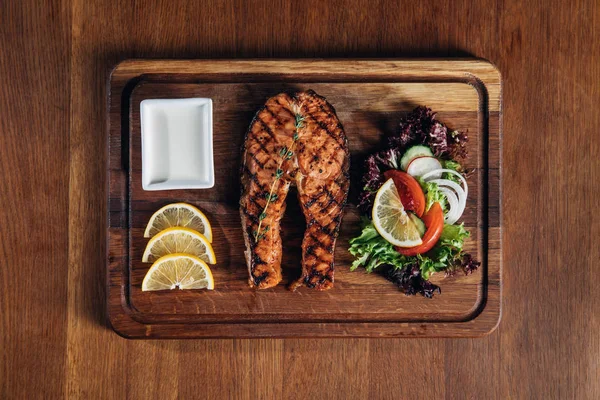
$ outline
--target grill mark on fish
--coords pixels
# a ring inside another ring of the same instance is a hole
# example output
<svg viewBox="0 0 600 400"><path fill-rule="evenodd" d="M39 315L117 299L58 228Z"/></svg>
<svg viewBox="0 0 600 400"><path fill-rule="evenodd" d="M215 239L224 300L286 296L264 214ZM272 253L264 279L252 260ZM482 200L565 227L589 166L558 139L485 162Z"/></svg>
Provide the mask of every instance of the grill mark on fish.
<svg viewBox="0 0 600 400"><path fill-rule="evenodd" d="M262 170L263 168L264 170L265 164L260 161L257 157L256 154L252 153L250 155L253 159L259 166Z"/></svg>
<svg viewBox="0 0 600 400"><path fill-rule="evenodd" d="M256 140L261 150L268 156L269 152L269 150L265 147L264 143L260 140Z"/></svg>
<svg viewBox="0 0 600 400"><path fill-rule="evenodd" d="M314 252L314 246L310 246L306 248L305 254L312 256L317 261L312 263L313 266L321 264L325 264L327 265L330 263L327 261L325 261ZM314 267L312 270L311 268L311 273L315 271Z"/></svg>
<svg viewBox="0 0 600 400"><path fill-rule="evenodd" d="M339 203L333 194L326 188L324 188L324 192L328 197L330 202L332 202L336 204L337 205L339 205Z"/></svg>
<svg viewBox="0 0 600 400"><path fill-rule="evenodd" d="M334 250L333 246L326 246L317 238L312 234L309 234L310 238L314 241L315 244L312 246L316 246L321 248L330 253L334 251Z"/></svg>
<svg viewBox="0 0 600 400"><path fill-rule="evenodd" d="M262 185L258 179L257 174L252 173L247 167L248 166L244 166L244 168L243 173L247 174L251 181L261 189L261 191L266 191L265 187Z"/></svg>
<svg viewBox="0 0 600 400"><path fill-rule="evenodd" d="M257 197L260 197L258 196L249 196L249 201L253 203L256 206L258 210L262 210L263 207L264 209L264 205L262 205L257 201Z"/></svg>
<svg viewBox="0 0 600 400"><path fill-rule="evenodd" d="M307 202L304 205L309 208L313 206L323 195L327 195L328 199L328 203L324 207L328 208L332 203L338 205L339 205L339 201L335 198L334 194L326 188L323 188L323 190L317 194L315 195ZM342 190L341 189L338 184L338 189ZM321 212L323 212L322 209Z"/></svg>
<svg viewBox="0 0 600 400"><path fill-rule="evenodd" d="M321 274L319 271L315 270L313 270L308 276L307 278L309 279L311 278L318 277L320 281L321 280L327 280L332 281L332 277L328 275ZM334 266L333 263L327 263L330 269L333 270Z"/></svg>
<svg viewBox="0 0 600 400"><path fill-rule="evenodd" d="M310 288L314 288L324 284L326 281L331 283L333 283L333 279L332 275L328 274L323 274L317 270L312 270L309 275L304 278L304 284ZM334 269L332 262L328 271L329 272L333 273Z"/></svg>
<svg viewBox="0 0 600 400"><path fill-rule="evenodd" d="M268 112L273 120L275 121L277 125L280 125L280 121L278 120L276 116L273 112L268 105L265 105L265 106L264 110Z"/></svg>
<svg viewBox="0 0 600 400"><path fill-rule="evenodd" d="M258 225L259 221L259 220L257 216L248 212L247 210L243 209L242 208L242 212L250 219L251 219L254 224Z"/></svg>
<svg viewBox="0 0 600 400"><path fill-rule="evenodd" d="M317 195L313 196L308 202L304 203L304 205L305 207L309 208L318 201L318 199L322 197L325 193L324 190Z"/></svg>
<svg viewBox="0 0 600 400"><path fill-rule="evenodd" d="M269 275L267 271L265 271L265 272L258 276L254 276L254 274L252 277L255 285L259 286L261 282L265 280L268 276Z"/></svg>
<svg viewBox="0 0 600 400"><path fill-rule="evenodd" d="M320 210L319 211L319 212L324 214L327 213L328 210L332 204L338 205L335 199L331 198L330 198L326 204L322 205Z"/></svg>
<svg viewBox="0 0 600 400"><path fill-rule="evenodd" d="M265 131L266 132L270 135L273 140L276 140L276 138L274 134L271 129L266 122L259 118L258 119L258 120Z"/></svg>
<svg viewBox="0 0 600 400"><path fill-rule="evenodd" d="M279 118L278 117L271 109L269 105L265 105L265 109L271 116L277 127L282 127L283 125ZM290 116L293 117L293 115Z"/></svg>
<svg viewBox="0 0 600 400"><path fill-rule="evenodd" d="M322 119L318 119L312 114L310 114L312 120L328 134L335 139L338 140L340 135L337 135L329 129L329 125ZM322 114L328 115L335 112L333 110L329 111L325 110L324 104L319 104L318 107ZM343 133L343 128L341 122L337 120L336 127Z"/></svg>
<svg viewBox="0 0 600 400"><path fill-rule="evenodd" d="M256 254L253 255L253 259L255 263L255 264L260 265L266 265L266 262L260 258L261 257Z"/></svg>
<svg viewBox="0 0 600 400"><path fill-rule="evenodd" d="M340 145L342 145L342 142L339 137L329 130L328 126L324 123L317 119L312 115L309 114L309 118L318 126L337 142Z"/></svg>

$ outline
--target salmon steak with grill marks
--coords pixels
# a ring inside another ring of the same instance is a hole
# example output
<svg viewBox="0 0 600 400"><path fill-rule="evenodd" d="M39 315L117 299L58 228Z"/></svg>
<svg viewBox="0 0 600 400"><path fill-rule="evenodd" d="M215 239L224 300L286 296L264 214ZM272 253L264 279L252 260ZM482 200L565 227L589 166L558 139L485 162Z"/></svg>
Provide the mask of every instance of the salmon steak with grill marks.
<svg viewBox="0 0 600 400"><path fill-rule="evenodd" d="M240 212L246 248L245 255L249 273L249 286L265 289L275 286L282 280L281 266L282 244L280 232L280 223L286 208L285 199L291 185L297 186L298 197L306 222L306 228L302 244L302 266L300 278L288 286L293 290L302 285L324 291L334 286L334 250L349 189L349 153L347 139L333 107L327 101L312 90L292 94L282 93L269 99L256 114L248 129L242 151Z"/></svg>

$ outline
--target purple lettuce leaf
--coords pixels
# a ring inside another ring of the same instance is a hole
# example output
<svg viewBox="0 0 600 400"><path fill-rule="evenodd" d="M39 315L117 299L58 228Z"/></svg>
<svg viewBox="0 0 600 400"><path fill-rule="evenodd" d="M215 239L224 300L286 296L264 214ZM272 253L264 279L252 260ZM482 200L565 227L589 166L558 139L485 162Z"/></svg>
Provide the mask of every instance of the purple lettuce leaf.
<svg viewBox="0 0 600 400"><path fill-rule="evenodd" d="M475 260L471 255L472 254L465 253L462 258L461 263L460 265L466 275L468 275L474 272L481 264L481 263Z"/></svg>
<svg viewBox="0 0 600 400"><path fill-rule="evenodd" d="M398 286L407 296L420 294L427 298L432 298L436 292L441 293L440 287L423 278L419 267L416 263L400 269L393 268L387 269L386 278Z"/></svg>

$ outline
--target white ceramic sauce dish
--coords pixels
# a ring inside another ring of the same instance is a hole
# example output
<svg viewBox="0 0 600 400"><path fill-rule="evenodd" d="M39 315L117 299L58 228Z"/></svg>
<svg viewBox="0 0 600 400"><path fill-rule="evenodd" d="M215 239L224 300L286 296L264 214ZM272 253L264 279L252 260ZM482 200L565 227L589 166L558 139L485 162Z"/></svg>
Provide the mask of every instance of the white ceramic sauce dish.
<svg viewBox="0 0 600 400"><path fill-rule="evenodd" d="M148 191L182 189L206 189L214 186L213 135L212 106L212 100L208 98L188 98L184 99L153 99L143 100L140 105L142 145L142 188Z"/></svg>

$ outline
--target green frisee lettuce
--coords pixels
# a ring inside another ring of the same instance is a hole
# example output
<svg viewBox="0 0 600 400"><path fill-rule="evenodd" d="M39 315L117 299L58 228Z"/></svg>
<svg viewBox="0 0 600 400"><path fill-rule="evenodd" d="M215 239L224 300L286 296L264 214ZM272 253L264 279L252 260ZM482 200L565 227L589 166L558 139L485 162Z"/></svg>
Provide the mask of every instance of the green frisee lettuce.
<svg viewBox="0 0 600 400"><path fill-rule="evenodd" d="M356 258L351 267L352 272L362 265L369 274L382 265L389 265L396 269L401 269L408 265L418 264L424 279L429 279L432 273L441 271L454 267L460 258L465 239L470 236L463 225L444 225L440 239L433 249L424 254L415 256L405 256L397 252L394 247L381 236L368 218L362 218L362 231L360 235L350 240L349 252Z"/></svg>
<svg viewBox="0 0 600 400"><path fill-rule="evenodd" d="M442 168L452 170L458 172L462 174L463 172L463 168L460 163L457 162L453 160L441 160ZM453 174L444 172L446 173L443 173L442 178L450 180L459 184L461 184L461 181L459 177Z"/></svg>

